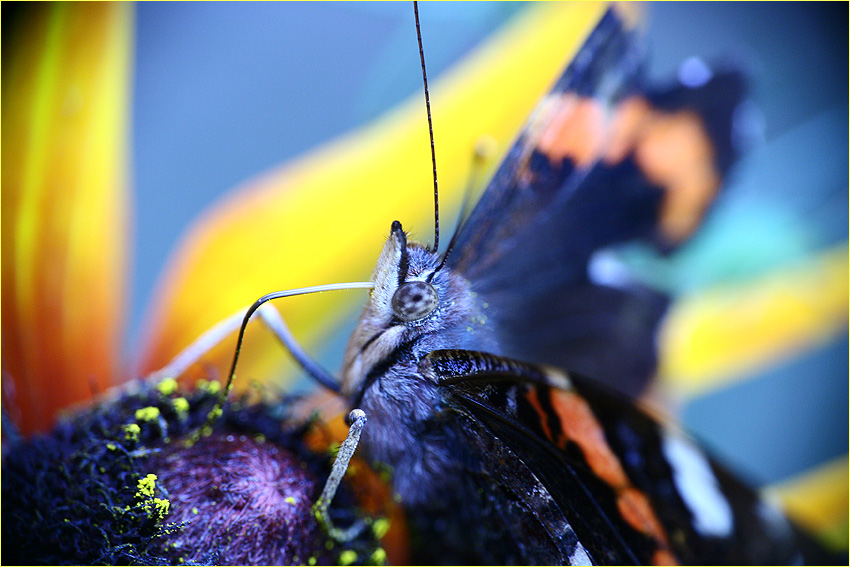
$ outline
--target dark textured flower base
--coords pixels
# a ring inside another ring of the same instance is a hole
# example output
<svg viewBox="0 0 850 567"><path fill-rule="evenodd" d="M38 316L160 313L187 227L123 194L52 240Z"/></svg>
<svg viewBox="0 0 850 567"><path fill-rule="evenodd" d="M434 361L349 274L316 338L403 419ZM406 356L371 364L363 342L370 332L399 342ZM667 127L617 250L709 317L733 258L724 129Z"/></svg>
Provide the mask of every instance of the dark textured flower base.
<svg viewBox="0 0 850 567"><path fill-rule="evenodd" d="M381 562L384 556L370 530L344 546L330 542L310 511L329 472L328 456L308 451L303 440L309 426L283 426L287 406L230 402L211 433L191 444L192 436L203 426L217 396L217 383L202 383L189 394L179 392L172 380L153 386L144 384L61 422L52 433L4 448L2 492L2 564L328 564ZM343 526L359 517L350 495L342 491L334 501L335 522Z"/></svg>

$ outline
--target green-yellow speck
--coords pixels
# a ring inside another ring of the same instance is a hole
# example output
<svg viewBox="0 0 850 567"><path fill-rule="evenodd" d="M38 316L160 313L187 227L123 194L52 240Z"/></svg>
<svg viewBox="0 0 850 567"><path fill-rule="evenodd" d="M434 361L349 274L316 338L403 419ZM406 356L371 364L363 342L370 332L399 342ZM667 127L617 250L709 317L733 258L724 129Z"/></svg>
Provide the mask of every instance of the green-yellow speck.
<svg viewBox="0 0 850 567"><path fill-rule="evenodd" d="M137 496L141 498L149 497L153 497L155 488L155 483L157 476L152 473L147 475L143 478L138 480L138 485Z"/></svg>
<svg viewBox="0 0 850 567"><path fill-rule="evenodd" d="M382 565L386 562L387 556L386 552L383 548L379 547L372 554L370 558L370 563L374 565Z"/></svg>
<svg viewBox="0 0 850 567"><path fill-rule="evenodd" d="M372 529L373 533L377 539L382 539L387 532L390 524L388 518L377 518L372 524Z"/></svg>
<svg viewBox="0 0 850 567"><path fill-rule="evenodd" d="M196 515L200 512L199 511L197 507L193 507L191 511L193 511L191 512Z"/></svg>
<svg viewBox="0 0 850 567"><path fill-rule="evenodd" d="M131 424L124 425L123 429L125 434L125 440L133 442L138 440L141 429L138 424L134 423L129 423Z"/></svg>
<svg viewBox="0 0 850 567"><path fill-rule="evenodd" d="M135 413L135 419L138 421L149 421L157 419L160 415L160 411L158 408L151 406L146 407L138 409Z"/></svg>
<svg viewBox="0 0 850 567"><path fill-rule="evenodd" d="M177 381L173 378L166 378L157 384L157 388L163 395L168 396L177 391L178 387Z"/></svg>
<svg viewBox="0 0 850 567"><path fill-rule="evenodd" d="M294 497L293 496L289 496L284 499L285 501L286 502L293 505L296 504L296 501Z"/></svg>
<svg viewBox="0 0 850 567"><path fill-rule="evenodd" d="M308 558L308 565L313 566L315 566L317 563L317 558L314 556L312 556Z"/></svg>
<svg viewBox="0 0 850 567"><path fill-rule="evenodd" d="M153 502L156 507L158 517L161 519L165 517L168 514L170 506L170 501L166 499L154 498Z"/></svg>
<svg viewBox="0 0 850 567"><path fill-rule="evenodd" d="M175 410L179 416L184 416L189 411L190 405L185 397L179 397L172 400L172 404Z"/></svg>
<svg viewBox="0 0 850 567"><path fill-rule="evenodd" d="M197 388L201 389L213 394L217 393L221 390L221 386L220 382L216 381L212 381L200 380L197 384Z"/></svg>
<svg viewBox="0 0 850 567"><path fill-rule="evenodd" d="M341 552L339 556L339 565L352 565L356 561L358 556L356 552L352 550L346 550Z"/></svg>
<svg viewBox="0 0 850 567"><path fill-rule="evenodd" d="M117 446L113 443L109 442L106 445L107 449L111 451L112 451L116 450Z"/></svg>

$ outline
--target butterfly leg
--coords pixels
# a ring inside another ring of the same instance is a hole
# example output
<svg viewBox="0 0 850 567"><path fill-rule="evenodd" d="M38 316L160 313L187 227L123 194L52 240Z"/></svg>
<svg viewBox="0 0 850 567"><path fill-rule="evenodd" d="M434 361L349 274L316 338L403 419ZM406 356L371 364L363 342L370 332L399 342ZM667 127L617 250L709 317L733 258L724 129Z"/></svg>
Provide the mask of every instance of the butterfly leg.
<svg viewBox="0 0 850 567"><path fill-rule="evenodd" d="M366 521L362 519L357 520L353 525L345 529L335 527L328 513L329 506L348 468L349 463L358 445L363 428L367 420L365 413L360 409L355 409L350 412L349 417L350 426L348 435L340 447L330 473L323 490L319 498L313 507L313 512L318 522L330 537L337 542L347 542L358 536L367 525Z"/></svg>

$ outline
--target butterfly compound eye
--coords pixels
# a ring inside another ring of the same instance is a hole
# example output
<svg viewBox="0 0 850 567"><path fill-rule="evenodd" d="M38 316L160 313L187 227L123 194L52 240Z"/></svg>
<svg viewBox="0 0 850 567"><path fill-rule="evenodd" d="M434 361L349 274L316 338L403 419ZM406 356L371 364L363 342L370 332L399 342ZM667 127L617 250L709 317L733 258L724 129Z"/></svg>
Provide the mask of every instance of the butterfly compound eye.
<svg viewBox="0 0 850 567"><path fill-rule="evenodd" d="M394 294L391 302L393 311L396 317L406 322L421 319L431 313L436 307L438 303L438 295L436 289L429 283L422 281L410 281L400 285Z"/></svg>

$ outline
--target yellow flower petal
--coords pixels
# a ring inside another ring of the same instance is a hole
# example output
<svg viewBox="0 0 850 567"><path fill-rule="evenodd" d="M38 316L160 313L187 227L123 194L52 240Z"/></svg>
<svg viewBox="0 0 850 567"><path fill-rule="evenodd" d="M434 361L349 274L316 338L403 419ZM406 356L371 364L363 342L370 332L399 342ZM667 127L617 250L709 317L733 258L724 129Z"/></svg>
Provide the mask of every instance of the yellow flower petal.
<svg viewBox="0 0 850 567"><path fill-rule="evenodd" d="M846 550L848 543L848 515L847 510L848 496L848 457L844 456L833 460L791 479L770 487L767 491L768 495L779 500L788 514L811 532L818 535L824 543L837 550Z"/></svg>
<svg viewBox="0 0 850 567"><path fill-rule="evenodd" d="M660 375L663 384L685 397L693 397L745 376L757 369L797 354L832 337L847 326L848 298L848 249L845 243L800 264L780 270L746 284L712 289L678 301L665 321L661 333L661 352Z"/></svg>
<svg viewBox="0 0 850 567"><path fill-rule="evenodd" d="M319 284L367 279L393 220L397 220L420 241L433 241L432 183L428 133L423 96L419 95L373 124L318 149L299 160L241 187L212 209L193 227L167 269L168 280L160 285L153 315L147 325L147 345L140 370L145 373L157 370L205 330L268 291ZM432 83L432 105L440 186L441 214L450 228L462 199L476 141L487 135L497 140L497 156L503 154L533 107L557 77L608 6L594 3L534 5L462 63ZM338 292L282 301L277 304L296 337L307 346L364 302L362 292ZM240 375L253 379L280 374L271 372L289 359L279 346L265 348L271 339L268 333L248 333ZM205 359L223 374L234 349L229 340Z"/></svg>
<svg viewBox="0 0 850 567"><path fill-rule="evenodd" d="M133 7L122 3L47 3L20 6L16 12L6 13L2 89L2 277L3 395L16 421L25 433L47 428L58 410L108 387L116 375L123 307L126 230L126 143L128 132L128 97Z"/></svg>

